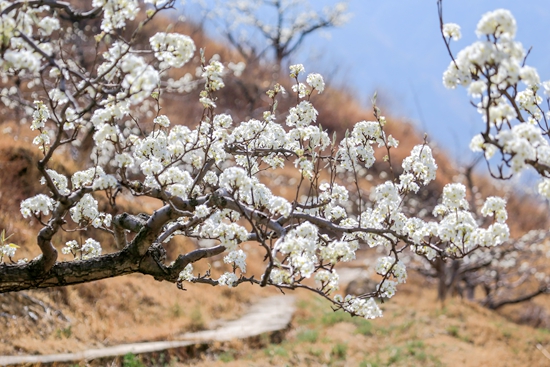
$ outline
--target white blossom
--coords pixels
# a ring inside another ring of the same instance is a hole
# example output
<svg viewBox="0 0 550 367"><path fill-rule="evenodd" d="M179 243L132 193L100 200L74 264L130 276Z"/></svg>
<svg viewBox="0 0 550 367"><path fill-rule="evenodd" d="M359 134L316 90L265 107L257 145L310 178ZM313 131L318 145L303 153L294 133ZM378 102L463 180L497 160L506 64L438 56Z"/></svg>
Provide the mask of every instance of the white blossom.
<svg viewBox="0 0 550 367"><path fill-rule="evenodd" d="M455 23L447 23L443 25L443 33L446 38L450 38L454 40L454 41L458 41L461 37L461 30L459 25Z"/></svg>
<svg viewBox="0 0 550 367"><path fill-rule="evenodd" d="M240 249L235 251L231 251L229 254L224 257L224 262L229 264L230 263L234 263L236 267L240 269L242 273L246 273L246 259L247 255L246 254L243 250Z"/></svg>
<svg viewBox="0 0 550 367"><path fill-rule="evenodd" d="M180 68L190 60L195 51L195 45L192 39L185 35L174 33L169 33L159 32L150 38L151 47L155 53L155 57L160 61L164 62L171 67Z"/></svg>
<svg viewBox="0 0 550 367"><path fill-rule="evenodd" d="M219 285L231 287L229 288L236 286L236 282L238 281L238 277L233 273L227 272L223 274L222 274L218 280Z"/></svg>
<svg viewBox="0 0 550 367"><path fill-rule="evenodd" d="M300 73L304 73L305 71L303 64L294 64L296 65L292 65L288 68L290 68L290 77L293 78L297 78Z"/></svg>
<svg viewBox="0 0 550 367"><path fill-rule="evenodd" d="M178 281L191 281L197 277L193 276L193 267L191 263L188 263L185 268L180 272L178 277Z"/></svg>
<svg viewBox="0 0 550 367"><path fill-rule="evenodd" d="M49 215L54 207L54 200L43 194L39 194L31 198L22 201L20 208L22 214L24 218L28 218L32 215Z"/></svg>

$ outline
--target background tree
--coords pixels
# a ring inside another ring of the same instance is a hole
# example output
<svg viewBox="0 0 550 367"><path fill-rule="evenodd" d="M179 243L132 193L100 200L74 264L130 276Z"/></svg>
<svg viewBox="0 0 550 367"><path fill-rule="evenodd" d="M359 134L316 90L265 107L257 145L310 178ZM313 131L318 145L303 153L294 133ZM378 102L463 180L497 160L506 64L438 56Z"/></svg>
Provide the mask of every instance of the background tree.
<svg viewBox="0 0 550 367"><path fill-rule="evenodd" d="M501 179L506 179L531 167L542 179L538 186L539 193L548 198L549 181L545 180L549 174L548 113L550 89L550 81L542 82L535 68L527 64L529 53L515 38L517 27L516 21L509 11L500 9L484 14L477 26L476 33L480 40L462 50L455 56L451 50L450 42L461 38L460 27L453 23L444 23L443 19L442 0L438 1L442 37L452 59L442 78L446 87L453 89L460 85L466 87L472 99L472 104L482 116L483 126L480 133L471 140L470 148L475 152L483 152L492 176ZM494 166L489 164L489 160L496 155L502 157ZM546 97L540 96L541 91Z"/></svg>
<svg viewBox="0 0 550 367"><path fill-rule="evenodd" d="M274 82L280 81L281 73L291 55L297 52L307 37L311 34L344 25L351 15L347 11L347 2L339 2L332 6L325 6L322 10L315 9L308 0L220 1L211 2L200 2L201 10L204 14L204 18L211 20L219 32L238 52L244 61L228 63L228 67L233 70L237 77L230 82L237 86L247 102L249 116L258 118L257 114L262 112L262 100L265 95L265 90L259 87L258 79L268 79ZM259 63L271 69L271 75L267 76L265 72L261 73L262 68L258 67ZM246 65L249 70L241 76Z"/></svg>
<svg viewBox="0 0 550 367"><path fill-rule="evenodd" d="M207 13L218 25L219 30L249 64L262 59L272 58L281 69L284 60L297 51L307 37L315 32L341 26L346 23L350 16L347 12L347 2L339 2L333 6L325 6L321 11L315 10L306 0L289 0L235 1L217 1L212 9L205 8Z"/></svg>
<svg viewBox="0 0 550 367"><path fill-rule="evenodd" d="M549 82L542 82L535 68L526 65L529 52L515 38L517 27L515 19L509 11L501 9L483 15L477 26L476 33L480 39L455 55L451 49L451 41L461 39L461 30L457 24L443 22L443 9L441 0L438 4L441 33L451 59L449 66L442 77L445 87L453 89L460 85L466 87L472 99L472 104L482 116L484 125L482 131L471 140L470 148L475 152L482 152L492 176L499 179L508 179L531 168L543 177L538 186L539 193L548 199L548 150L548 132ZM469 299L474 299L474 289L479 286L484 290L484 296L479 302L494 310L504 305L526 301L548 291L548 279L546 268L546 251L543 243L547 237L547 231L533 231L500 247L473 254L462 259L446 262L439 259L419 271L439 279L439 298L444 299L448 291L453 289L465 294ZM467 178L473 196L472 172L470 167ZM502 158L494 165L489 162L496 154ZM541 89L547 97L539 96ZM476 208L474 199L470 206Z"/></svg>

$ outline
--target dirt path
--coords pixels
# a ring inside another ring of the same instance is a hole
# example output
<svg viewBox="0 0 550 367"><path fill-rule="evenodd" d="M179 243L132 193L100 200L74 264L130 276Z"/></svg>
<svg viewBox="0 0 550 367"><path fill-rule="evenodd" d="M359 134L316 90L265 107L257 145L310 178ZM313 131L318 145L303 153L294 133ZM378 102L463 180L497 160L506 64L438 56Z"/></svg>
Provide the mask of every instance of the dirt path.
<svg viewBox="0 0 550 367"><path fill-rule="evenodd" d="M198 344L206 344L218 341L227 341L235 339L245 339L265 333L283 330L290 324L294 311L294 297L288 296L275 296L263 299L252 306L244 316L237 320L225 322L217 329L182 334L176 341L149 342L126 344L98 349L92 349L80 352L59 354L43 355L0 356L0 366L30 363L77 362L79 361L122 356L131 353L135 354L156 352Z"/></svg>

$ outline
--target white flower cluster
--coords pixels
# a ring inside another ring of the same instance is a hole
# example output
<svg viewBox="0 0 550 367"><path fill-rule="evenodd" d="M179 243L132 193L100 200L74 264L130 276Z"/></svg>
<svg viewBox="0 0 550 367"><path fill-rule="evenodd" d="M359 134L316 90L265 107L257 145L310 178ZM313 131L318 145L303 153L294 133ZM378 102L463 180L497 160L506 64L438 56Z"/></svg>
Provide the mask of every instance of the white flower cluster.
<svg viewBox="0 0 550 367"><path fill-rule="evenodd" d="M70 191L68 187L68 182L67 177L53 170L47 168L46 172L49 177L57 189L60 195L69 195ZM44 184L46 183L46 180L43 176L41 179L41 183Z"/></svg>
<svg viewBox="0 0 550 367"><path fill-rule="evenodd" d="M434 215L443 217L437 228L437 236L451 245L445 250L451 254L458 252L467 253L477 246L490 247L499 245L509 239L509 228L504 222L507 217L504 199L493 197L489 197L486 201L482 209L483 216L495 216L496 222L491 225L486 229L479 227L471 212L467 211L468 204L465 198L466 190L462 184L450 184L445 186L443 196L443 203L436 206L434 210Z"/></svg>
<svg viewBox="0 0 550 367"><path fill-rule="evenodd" d="M274 268L271 272L270 277L270 281L277 285L288 284L290 284L294 283L294 279L287 270Z"/></svg>
<svg viewBox="0 0 550 367"><path fill-rule="evenodd" d="M70 209L70 214L73 221L78 224L84 224L91 223L92 227L98 228L102 226L109 227L111 224L112 217L111 214L104 213L100 213L98 209L98 203L91 194L85 194L82 198L74 207Z"/></svg>
<svg viewBox="0 0 550 367"><path fill-rule="evenodd" d="M33 114L33 118L31 126L31 130L39 130L45 127L45 124L50 117L49 111L45 104L41 101L36 101L34 102L35 108L35 110Z"/></svg>
<svg viewBox="0 0 550 367"><path fill-rule="evenodd" d="M326 218L332 221L338 221L347 217L346 209L336 204L341 204L345 205L348 204L349 193L345 187L334 183L331 185L327 183L324 183L319 186L320 193L317 199L318 203L322 209L322 213L317 213L322 215Z"/></svg>
<svg viewBox="0 0 550 367"><path fill-rule="evenodd" d="M484 155L486 159L488 159L492 158L497 151L497 149L494 145L485 143L485 140L481 134L476 134L472 139L470 143L469 148L474 152L484 152Z"/></svg>
<svg viewBox="0 0 550 367"><path fill-rule="evenodd" d="M349 192L345 187L335 183L331 185L327 183L323 183L318 187L321 192L319 196L319 201L323 202L327 202L344 203L348 201L349 197Z"/></svg>
<svg viewBox="0 0 550 367"><path fill-rule="evenodd" d="M385 183L376 186L370 197L372 201L376 202L376 209L378 209L382 215L390 215L398 210L400 205L401 197L398 191L397 185L390 181L386 181Z"/></svg>
<svg viewBox="0 0 550 367"><path fill-rule="evenodd" d="M81 259L84 260L90 259L101 255L102 251L101 246L99 242L93 239L89 238L85 242L82 246L75 240L68 241L62 249L62 254L72 254L76 257L79 253Z"/></svg>
<svg viewBox="0 0 550 367"><path fill-rule="evenodd" d="M223 286L227 286L231 288L235 286L238 280L238 278L236 274L229 272L225 272L227 273L222 274L218 280L219 284Z"/></svg>
<svg viewBox="0 0 550 367"><path fill-rule="evenodd" d="M171 67L180 68L191 59L196 49L193 40L187 36L175 33L169 33L159 32L150 38L151 47L155 53L156 58Z"/></svg>
<svg viewBox="0 0 550 367"><path fill-rule="evenodd" d="M54 209L55 201L49 197L43 194L39 194L21 202L20 209L21 213L25 219L33 215L38 216L42 214L45 215L49 215L52 210Z"/></svg>
<svg viewBox="0 0 550 367"><path fill-rule="evenodd" d="M542 113L540 107L539 107L543 100L533 89L527 89L518 93L515 99L517 103L520 108L528 113L530 122L535 123L542 118ZM540 84L540 79L532 84L534 86ZM526 80L522 75L522 80Z"/></svg>
<svg viewBox="0 0 550 367"><path fill-rule="evenodd" d="M292 127L296 126L300 128L304 128L310 125L316 121L318 113L311 103L307 101L301 101L296 107L292 107L289 111L289 115L287 116L286 123L288 126Z"/></svg>
<svg viewBox="0 0 550 367"><path fill-rule="evenodd" d="M195 216L198 218L202 218L206 217L210 214L211 210L209 207L203 204L204 205L199 205L195 207Z"/></svg>
<svg viewBox="0 0 550 367"><path fill-rule="evenodd" d="M438 215L440 213L445 213L448 211L453 211L457 209L468 209L469 205L466 199L466 188L464 185L456 183L457 184L449 184L444 187L443 196L443 203L437 206L434 210L434 215Z"/></svg>
<svg viewBox="0 0 550 367"><path fill-rule="evenodd" d="M488 69L496 66L496 73L492 73L491 80L494 84L494 88L505 85L504 83L515 84L519 79L525 53L521 43L514 41L516 30L516 24L515 20L509 11L500 9L486 14L478 24L476 33L484 40L478 41L459 52L456 58L456 62L451 62L443 78L446 87L453 88L459 84L466 86L472 84L472 75L487 75ZM486 36L495 36L496 42L486 40Z"/></svg>
<svg viewBox="0 0 550 367"><path fill-rule="evenodd" d="M2 14L0 21L0 34L2 38L5 49L0 60L0 69L19 74L23 77L30 74L38 75L41 67L43 56L31 45L22 38L21 33L29 37L36 33L40 35L40 39L36 41L36 46L43 52L48 55L52 54L53 50L53 46L49 37L54 31L60 29L60 24L58 19L53 17L45 16L44 12L50 10L49 6L26 6L22 7L13 7L9 13ZM0 8L3 12L14 3L12 1L4 0L0 0Z"/></svg>
<svg viewBox="0 0 550 367"><path fill-rule="evenodd" d="M232 263L237 267L240 269L241 273L246 273L246 259L247 255L246 254L243 250L240 249L235 251L231 251L229 254L224 257L224 262L227 264Z"/></svg>
<svg viewBox="0 0 550 367"><path fill-rule="evenodd" d="M305 71L303 64L294 64L296 65L292 65L288 68L290 68L290 77L296 79L297 79L300 73L304 73Z"/></svg>
<svg viewBox="0 0 550 367"><path fill-rule="evenodd" d="M304 277L309 278L315 270L315 266L318 262L318 258L316 253L319 247L318 238L318 228L314 225L305 221L287 234L282 240L277 242L276 246L277 250L284 254L289 254L289 259L288 261L292 268L291 274L298 273Z"/></svg>
<svg viewBox="0 0 550 367"><path fill-rule="evenodd" d="M506 201L499 197L488 197L485 202L481 210L482 215L487 216L494 216L496 221L500 223L504 223L508 217L507 212L505 207L506 205Z"/></svg>
<svg viewBox="0 0 550 367"><path fill-rule="evenodd" d="M306 79L307 84L312 88L308 89L306 85L300 82L292 86L292 90L298 94L300 98L304 98L310 96L315 89L320 95L324 91L325 87L325 83L323 78L321 74L315 73L310 73ZM290 77L298 80L299 74L304 73L305 69L301 63L296 65L290 65Z"/></svg>
<svg viewBox="0 0 550 367"><path fill-rule="evenodd" d="M272 213L281 215L284 217L288 217L290 214L292 210L292 205L284 198L276 196L274 196L270 199L269 200L268 204L268 208Z"/></svg>
<svg viewBox="0 0 550 367"><path fill-rule="evenodd" d="M43 130L39 135L34 138L32 143L39 146L39 150L43 152L45 152L46 148L50 145L50 141L51 141L48 131Z"/></svg>
<svg viewBox="0 0 550 367"><path fill-rule="evenodd" d="M140 103L146 98L150 96L152 91L157 87L160 81L159 72L142 57L132 52L130 46L117 41L103 54L104 62L98 66L97 73L101 75L109 82L114 82L115 78L123 76L123 80L121 84L123 90L118 93L116 100L124 101L127 103L136 104ZM114 99L109 99L101 104L107 108L104 111L101 109L95 111L92 120L96 126L100 123L108 123L112 117L120 118L128 113L127 107L122 104L122 110L113 110L113 107L120 107L121 104L116 103Z"/></svg>
<svg viewBox="0 0 550 367"><path fill-rule="evenodd" d="M92 6L97 7L103 7L103 19L101 25L102 30L107 33L114 31L112 30L123 28L126 24L126 20L133 20L139 11L138 0L93 0Z"/></svg>
<svg viewBox="0 0 550 367"><path fill-rule="evenodd" d="M64 247L61 250L63 254L72 254L76 256L77 251L80 249L80 246L78 242L79 241L73 240L66 242Z"/></svg>
<svg viewBox="0 0 550 367"><path fill-rule="evenodd" d="M244 169L237 167L230 167L220 174L218 183L219 187L224 188L238 197L240 201L253 206L259 209L265 207L274 215L278 214L284 217L288 216L292 209L291 205L285 198L274 196L267 186L260 183L256 177L250 177Z"/></svg>
<svg viewBox="0 0 550 367"><path fill-rule="evenodd" d="M362 164L368 169L375 163L374 150L371 145L376 142L380 146L384 145L384 133L380 125L377 121L361 121L355 125L350 135L344 138L340 143L337 157L340 161L339 169L343 169L352 172Z"/></svg>
<svg viewBox="0 0 550 367"><path fill-rule="evenodd" d="M102 250L101 246L99 242L95 240L90 238L85 241L80 250L82 255L82 259L84 260L92 258L97 256L101 256Z"/></svg>
<svg viewBox="0 0 550 367"><path fill-rule="evenodd" d="M413 148L410 156L404 159L402 165L404 172L400 177L400 188L409 191L417 192L419 188L418 182L425 185L434 180L436 176L437 166L430 147L426 145L418 145Z"/></svg>
<svg viewBox="0 0 550 367"><path fill-rule="evenodd" d="M296 93L298 93L299 98L304 98L308 96L310 92L305 84L299 82L299 83L296 84L292 86L292 91Z"/></svg>
<svg viewBox="0 0 550 367"><path fill-rule="evenodd" d="M407 278L406 268L403 262L399 261L395 262L395 258L387 256L385 257L378 258L375 269L378 274L385 276L389 274L393 275L396 279L398 283L405 283Z"/></svg>
<svg viewBox="0 0 550 367"><path fill-rule="evenodd" d="M222 211L217 211L210 215L202 224L197 234L201 236L201 238L212 239L216 239L220 241L220 245L224 246L229 251L234 251L238 250L238 244L247 240L248 236L248 231L242 226L233 222L227 223L227 220L234 221L239 218L239 214L228 210L220 210Z"/></svg>
<svg viewBox="0 0 550 367"><path fill-rule="evenodd" d="M0 247L0 261L1 261L6 257L10 258L10 259L15 256L16 251L18 248L18 246L12 243L8 243L10 244L5 244Z"/></svg>
<svg viewBox="0 0 550 367"><path fill-rule="evenodd" d="M236 126L228 140L234 144L245 148L251 151L258 149L278 149L289 146L289 139L285 130L281 125L270 120L266 121L261 121L252 119ZM284 167L284 160L277 154L271 154L262 158L262 161L268 164L273 168ZM299 149L298 143L295 149ZM255 160L253 164L258 164Z"/></svg>
<svg viewBox="0 0 550 367"><path fill-rule="evenodd" d="M461 29L459 25L455 23L447 23L443 25L443 33L446 38L449 38L455 40L453 41L458 41L461 37Z"/></svg>
<svg viewBox="0 0 550 367"><path fill-rule="evenodd" d="M321 284L321 289L327 293L325 294L330 294L335 291L339 289L339 276L335 270L330 271L326 270L319 270L315 275L315 280Z"/></svg>
<svg viewBox="0 0 550 367"><path fill-rule="evenodd" d="M537 186L538 192L543 196L547 198L550 198L550 179L544 178L546 179L542 179Z"/></svg>
<svg viewBox="0 0 550 367"><path fill-rule="evenodd" d="M86 186L91 186L95 190L102 190L110 188L115 188L118 182L114 176L109 174L106 174L103 169L99 166L84 170L75 172L71 178L73 189L79 189Z"/></svg>
<svg viewBox="0 0 550 367"><path fill-rule="evenodd" d="M201 76L206 79L205 90L211 92L219 90L225 86L225 85L222 79L222 76L224 72L224 67L222 63L216 60L211 60L209 65L205 66L203 72Z"/></svg>
<svg viewBox="0 0 550 367"><path fill-rule="evenodd" d="M514 172L521 172L527 165L527 161L536 161L546 165L550 165L550 145L547 140L543 137L543 132L538 126L526 123L516 125L510 130L502 130L497 136L498 142L503 148L504 152L512 154L511 165Z"/></svg>
<svg viewBox="0 0 550 367"><path fill-rule="evenodd" d="M515 173L519 173L529 166L550 166L550 146L546 137L548 132L542 129L545 117L542 108L543 98L537 94L541 86L545 93L550 89L550 82L542 82L536 69L525 64L526 53L522 45L514 39L517 31L516 21L510 11L499 9L483 15L477 26L476 32L480 40L460 51L443 75L443 81L446 87L453 88L460 84L468 88L468 93L474 98L479 98L477 108L488 128L485 133L474 136L470 144L470 150L484 152L486 159L491 159L499 149L503 154L507 166ZM542 183L539 187L539 192L546 196L547 192ZM521 90L518 84L521 80L526 88Z"/></svg>
<svg viewBox="0 0 550 367"><path fill-rule="evenodd" d="M335 265L338 261L347 262L355 259L355 253L359 247L358 241L333 241L324 246L321 249L321 257L325 260Z"/></svg>
<svg viewBox="0 0 550 367"><path fill-rule="evenodd" d="M154 124L158 124L159 126L167 128L170 126L170 122L169 118L165 115L159 115L161 116L157 116L153 121Z"/></svg>
<svg viewBox="0 0 550 367"><path fill-rule="evenodd" d="M325 85L322 75L321 75L317 73L312 73L308 75L306 80L308 84L320 94L324 91Z"/></svg>
<svg viewBox="0 0 550 367"><path fill-rule="evenodd" d="M150 96L152 91L158 86L160 79L158 71L148 64L144 58L133 54L126 54L120 63L120 70L126 74L122 83L122 87L126 89L126 93L130 96L130 100L133 104L137 104L141 102L146 98Z"/></svg>
<svg viewBox="0 0 550 367"><path fill-rule="evenodd" d="M515 19L510 11L503 9L499 9L494 11L485 13L477 25L476 34L481 37L482 36L492 35L499 36L507 36L514 39L516 33L517 27Z"/></svg>
<svg viewBox="0 0 550 367"><path fill-rule="evenodd" d="M77 127L81 125L84 121L76 111L71 107L67 107L66 111L65 112L65 120L66 120L63 126L63 130L68 131L76 129Z"/></svg>
<svg viewBox="0 0 550 367"><path fill-rule="evenodd" d="M379 285L377 289L380 293L380 297L386 298L390 298L394 296L397 290L397 282L389 280L385 280Z"/></svg>
<svg viewBox="0 0 550 367"><path fill-rule="evenodd" d="M193 267L191 263L189 263L179 274L178 281L191 281L196 278L193 274Z"/></svg>
<svg viewBox="0 0 550 367"><path fill-rule="evenodd" d="M343 308L351 314L363 317L367 319L372 319L382 317L382 312L381 310L373 298L363 299L349 295L348 294L342 302L341 296L336 296L334 301L338 302L343 303Z"/></svg>

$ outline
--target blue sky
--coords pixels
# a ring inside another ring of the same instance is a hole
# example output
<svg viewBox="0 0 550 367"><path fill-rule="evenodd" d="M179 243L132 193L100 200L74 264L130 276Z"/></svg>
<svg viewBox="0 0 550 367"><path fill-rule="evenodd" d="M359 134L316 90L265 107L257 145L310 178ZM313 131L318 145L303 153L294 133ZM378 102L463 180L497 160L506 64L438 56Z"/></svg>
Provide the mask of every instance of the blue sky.
<svg viewBox="0 0 550 367"><path fill-rule="evenodd" d="M365 105L375 89L382 95L389 109L388 113L409 119L422 131L427 131L431 140L446 148L460 163L467 163L469 140L482 128L480 116L470 104L465 89L446 90L441 83L442 74L450 60L440 35L436 4L436 0L350 0L350 10L354 15L350 22L341 28L332 30L329 40L314 35L297 56L317 61L305 62L328 73L339 65L340 72L336 74L334 82L353 87ZM534 46L527 63L537 68L542 80L550 80L550 2L546 0L519 1L515 0L444 0L444 21L458 23L462 28L462 39L452 44L454 53L476 40L475 28L482 14L498 8L510 9L515 16L518 24L517 39L523 43L525 49Z"/></svg>
<svg viewBox="0 0 550 367"><path fill-rule="evenodd" d="M365 106L369 106L372 93L377 90L387 108L386 114L406 118L416 125L420 131L428 133L430 140L446 148L459 163L467 163L471 157L468 147L470 138L482 128L480 117L471 105L464 89L448 90L443 87L441 80L443 72L449 63L449 57L439 32L436 0L349 0L351 20L343 27L330 30L330 38L317 33L307 38L299 53L290 58L292 63L303 62L308 72L322 72L331 84L352 88ZM444 0L444 21L458 23L462 28L462 39L452 45L455 53L475 40L475 27L483 13L499 8L510 9L515 16L518 24L517 39L521 41L526 49L534 46L527 63L537 68L542 80L550 80L550 2L546 0ZM328 0L311 1L315 5L334 3Z"/></svg>

